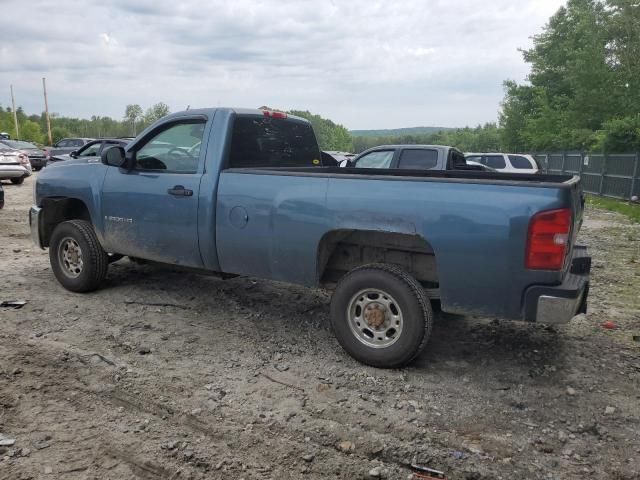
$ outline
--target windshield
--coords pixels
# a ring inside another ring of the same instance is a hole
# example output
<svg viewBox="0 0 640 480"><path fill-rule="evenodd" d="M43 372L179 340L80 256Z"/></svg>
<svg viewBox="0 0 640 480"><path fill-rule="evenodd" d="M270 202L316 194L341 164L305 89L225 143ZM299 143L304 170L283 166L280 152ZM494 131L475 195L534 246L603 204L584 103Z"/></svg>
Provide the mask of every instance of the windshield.
<svg viewBox="0 0 640 480"><path fill-rule="evenodd" d="M31 143L23 141L7 140L6 140L2 142L9 146L16 149L37 149L38 147Z"/></svg>

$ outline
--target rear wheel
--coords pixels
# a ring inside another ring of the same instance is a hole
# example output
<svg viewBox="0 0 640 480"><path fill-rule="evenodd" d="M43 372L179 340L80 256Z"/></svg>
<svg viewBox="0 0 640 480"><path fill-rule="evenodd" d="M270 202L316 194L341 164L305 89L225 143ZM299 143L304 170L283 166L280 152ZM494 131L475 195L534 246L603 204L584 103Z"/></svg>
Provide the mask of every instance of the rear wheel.
<svg viewBox="0 0 640 480"><path fill-rule="evenodd" d="M49 250L50 261L54 274L59 282L67 289L76 292L88 292L96 289L105 277L108 269L108 255L102 248L90 223L83 220L71 220L60 223L54 230L51 238Z"/></svg>
<svg viewBox="0 0 640 480"><path fill-rule="evenodd" d="M19 185L23 183L25 178L26 177L19 177L15 178L11 178L11 182L16 185Z"/></svg>
<svg viewBox="0 0 640 480"><path fill-rule="evenodd" d="M425 347L432 328L432 309L424 290L417 280L402 269L394 265L382 264L372 264L357 268L349 273L338 283L331 302L331 322L338 341L349 354L361 362L375 367L390 368L403 366L413 360Z"/></svg>

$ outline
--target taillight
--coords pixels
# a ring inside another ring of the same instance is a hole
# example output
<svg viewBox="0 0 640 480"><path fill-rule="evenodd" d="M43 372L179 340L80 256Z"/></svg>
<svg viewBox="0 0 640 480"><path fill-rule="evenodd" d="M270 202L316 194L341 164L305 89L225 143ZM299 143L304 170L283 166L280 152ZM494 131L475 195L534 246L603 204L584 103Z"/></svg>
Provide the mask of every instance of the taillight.
<svg viewBox="0 0 640 480"><path fill-rule="evenodd" d="M558 209L540 212L534 215L529 225L526 254L526 268L540 270L561 270L563 266L568 247L572 221L572 214L571 209Z"/></svg>
<svg viewBox="0 0 640 480"><path fill-rule="evenodd" d="M286 119L288 115L284 112L265 110L263 110L263 115L266 117L273 118Z"/></svg>

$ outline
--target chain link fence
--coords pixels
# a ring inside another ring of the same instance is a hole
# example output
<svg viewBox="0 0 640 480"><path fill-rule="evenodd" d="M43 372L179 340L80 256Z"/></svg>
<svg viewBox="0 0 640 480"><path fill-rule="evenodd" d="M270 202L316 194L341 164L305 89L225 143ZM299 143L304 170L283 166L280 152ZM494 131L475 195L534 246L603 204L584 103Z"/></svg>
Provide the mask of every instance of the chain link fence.
<svg viewBox="0 0 640 480"><path fill-rule="evenodd" d="M639 153L631 154L593 154L571 153L555 153L551 154L538 154L534 155L546 173L576 174L581 176L584 191L589 193L627 200L634 196L640 197L640 168Z"/></svg>

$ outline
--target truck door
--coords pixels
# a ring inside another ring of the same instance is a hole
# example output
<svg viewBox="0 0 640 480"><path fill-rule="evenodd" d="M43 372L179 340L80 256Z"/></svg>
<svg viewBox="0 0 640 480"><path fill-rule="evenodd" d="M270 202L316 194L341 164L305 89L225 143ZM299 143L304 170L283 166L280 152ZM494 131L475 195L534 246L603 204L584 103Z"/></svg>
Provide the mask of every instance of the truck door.
<svg viewBox="0 0 640 480"><path fill-rule="evenodd" d="M203 266L198 243L198 202L200 183L203 172L204 153L201 149L206 118L199 116L181 118L160 125L126 151L132 168L109 167L102 188L102 212L104 228L104 246L107 251L155 261L194 267Z"/></svg>

